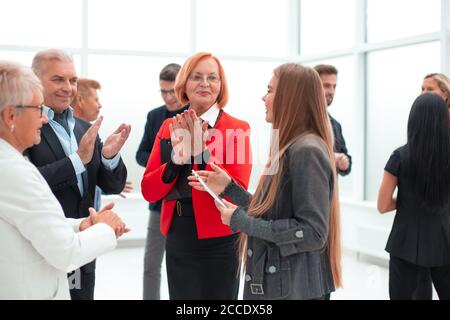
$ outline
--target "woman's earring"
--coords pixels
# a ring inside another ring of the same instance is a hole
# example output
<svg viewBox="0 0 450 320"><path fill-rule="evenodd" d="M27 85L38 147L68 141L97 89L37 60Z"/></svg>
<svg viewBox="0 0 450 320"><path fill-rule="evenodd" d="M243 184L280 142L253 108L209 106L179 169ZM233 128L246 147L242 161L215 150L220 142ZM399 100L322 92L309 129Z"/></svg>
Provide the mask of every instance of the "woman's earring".
<svg viewBox="0 0 450 320"><path fill-rule="evenodd" d="M11 125L10 131L13 132L14 132L15 128L14 125Z"/></svg>

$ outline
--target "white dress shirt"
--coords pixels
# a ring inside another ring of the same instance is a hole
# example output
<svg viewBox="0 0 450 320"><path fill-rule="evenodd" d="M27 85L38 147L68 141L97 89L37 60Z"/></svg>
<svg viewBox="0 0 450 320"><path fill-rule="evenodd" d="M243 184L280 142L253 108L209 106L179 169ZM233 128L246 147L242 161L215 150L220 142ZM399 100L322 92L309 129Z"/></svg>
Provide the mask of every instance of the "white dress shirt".
<svg viewBox="0 0 450 320"><path fill-rule="evenodd" d="M207 111L200 116L200 118L204 121L208 121L208 124L212 127L214 127L217 120L220 112L220 108L216 105L218 104L214 104L214 105L210 107Z"/></svg>

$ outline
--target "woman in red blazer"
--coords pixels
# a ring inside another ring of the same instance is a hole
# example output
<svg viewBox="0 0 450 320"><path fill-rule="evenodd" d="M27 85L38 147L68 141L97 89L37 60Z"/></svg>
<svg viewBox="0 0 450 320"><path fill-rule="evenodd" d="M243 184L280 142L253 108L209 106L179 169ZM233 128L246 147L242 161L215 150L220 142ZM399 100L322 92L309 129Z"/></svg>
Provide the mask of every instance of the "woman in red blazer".
<svg viewBox="0 0 450 320"><path fill-rule="evenodd" d="M240 185L247 189L251 171L250 129L248 123L233 117L222 110L228 101L228 89L224 71L218 58L209 53L201 52L189 57L180 71L176 80L175 89L177 97L185 106L186 112L164 122L159 131L146 168L141 185L143 196L148 201L153 202L163 199L161 215L161 231L166 237L166 265L170 299L236 299L239 285L238 270L238 260L236 252L237 234L232 232L229 227L223 224L213 199L209 194L190 188L187 178L193 170L210 170L209 163L213 162L220 165ZM180 149L196 139L201 146L198 151L186 147L181 157ZM202 131L207 132L208 139L202 144ZM179 132L187 132L183 140L179 139ZM201 135L195 139L196 133ZM189 133L193 138L189 140Z"/></svg>

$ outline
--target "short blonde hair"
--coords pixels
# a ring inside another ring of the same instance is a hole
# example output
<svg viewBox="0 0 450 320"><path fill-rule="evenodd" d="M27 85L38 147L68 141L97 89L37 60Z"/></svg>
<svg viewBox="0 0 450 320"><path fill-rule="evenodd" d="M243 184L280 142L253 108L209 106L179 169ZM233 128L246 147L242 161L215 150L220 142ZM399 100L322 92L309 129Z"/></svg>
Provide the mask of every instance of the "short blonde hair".
<svg viewBox="0 0 450 320"><path fill-rule="evenodd" d="M79 78L77 81L77 93L74 97L71 103L72 108L73 107L77 107L78 105L77 96L80 96L84 98L88 97L90 94L89 89L93 88L91 89L97 90L101 89L101 86L99 82L95 80L86 78Z"/></svg>
<svg viewBox="0 0 450 320"><path fill-rule="evenodd" d="M189 99L186 93L186 83L189 77L193 70L198 64L201 61L210 58L214 59L218 65L219 71L219 76L221 80L220 91L216 101L219 108L223 108L227 104L229 96L229 92L224 70L218 58L210 53L204 52L200 52L195 54L188 58L184 64L179 72L175 81L175 92L178 100L183 104L189 103Z"/></svg>
<svg viewBox="0 0 450 320"><path fill-rule="evenodd" d="M436 81L437 84L441 91L446 93L448 97L446 102L448 107L450 108L450 80L445 74L439 73L432 73L425 76L424 79L428 79L430 78Z"/></svg>
<svg viewBox="0 0 450 320"><path fill-rule="evenodd" d="M77 91L78 95L85 97L89 95L89 89L100 90L101 86L99 82L95 80L86 78L79 78L77 81Z"/></svg>
<svg viewBox="0 0 450 320"><path fill-rule="evenodd" d="M25 67L15 62L0 60L0 112L5 107L9 105L23 105L29 103L33 98L34 94L38 91L42 91L42 85L40 81L30 68Z"/></svg>

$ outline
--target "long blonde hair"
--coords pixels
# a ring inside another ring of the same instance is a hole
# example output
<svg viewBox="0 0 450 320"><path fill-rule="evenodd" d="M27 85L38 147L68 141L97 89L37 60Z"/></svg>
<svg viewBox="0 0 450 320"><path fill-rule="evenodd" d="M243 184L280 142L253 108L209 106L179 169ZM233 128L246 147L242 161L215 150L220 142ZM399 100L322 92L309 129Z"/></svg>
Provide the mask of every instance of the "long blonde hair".
<svg viewBox="0 0 450 320"><path fill-rule="evenodd" d="M333 192L329 218L329 231L327 245L327 251L329 258L335 287L342 287L341 264L340 225L338 195L338 187L334 163L333 137L327 110L325 97L320 78L316 71L311 68L293 63L286 63L274 69L274 76L278 79L278 83L273 104L273 129L278 130L278 145L274 145L274 141L271 142L268 166L278 165L278 170L272 175L263 175L259 181L256 191L249 206L248 215L256 217L264 216L274 204L282 177L284 164L283 155L290 145L301 135L311 133L320 137L325 143L329 159L333 172ZM240 260L245 269L246 264L248 237L242 232L239 245Z"/></svg>

